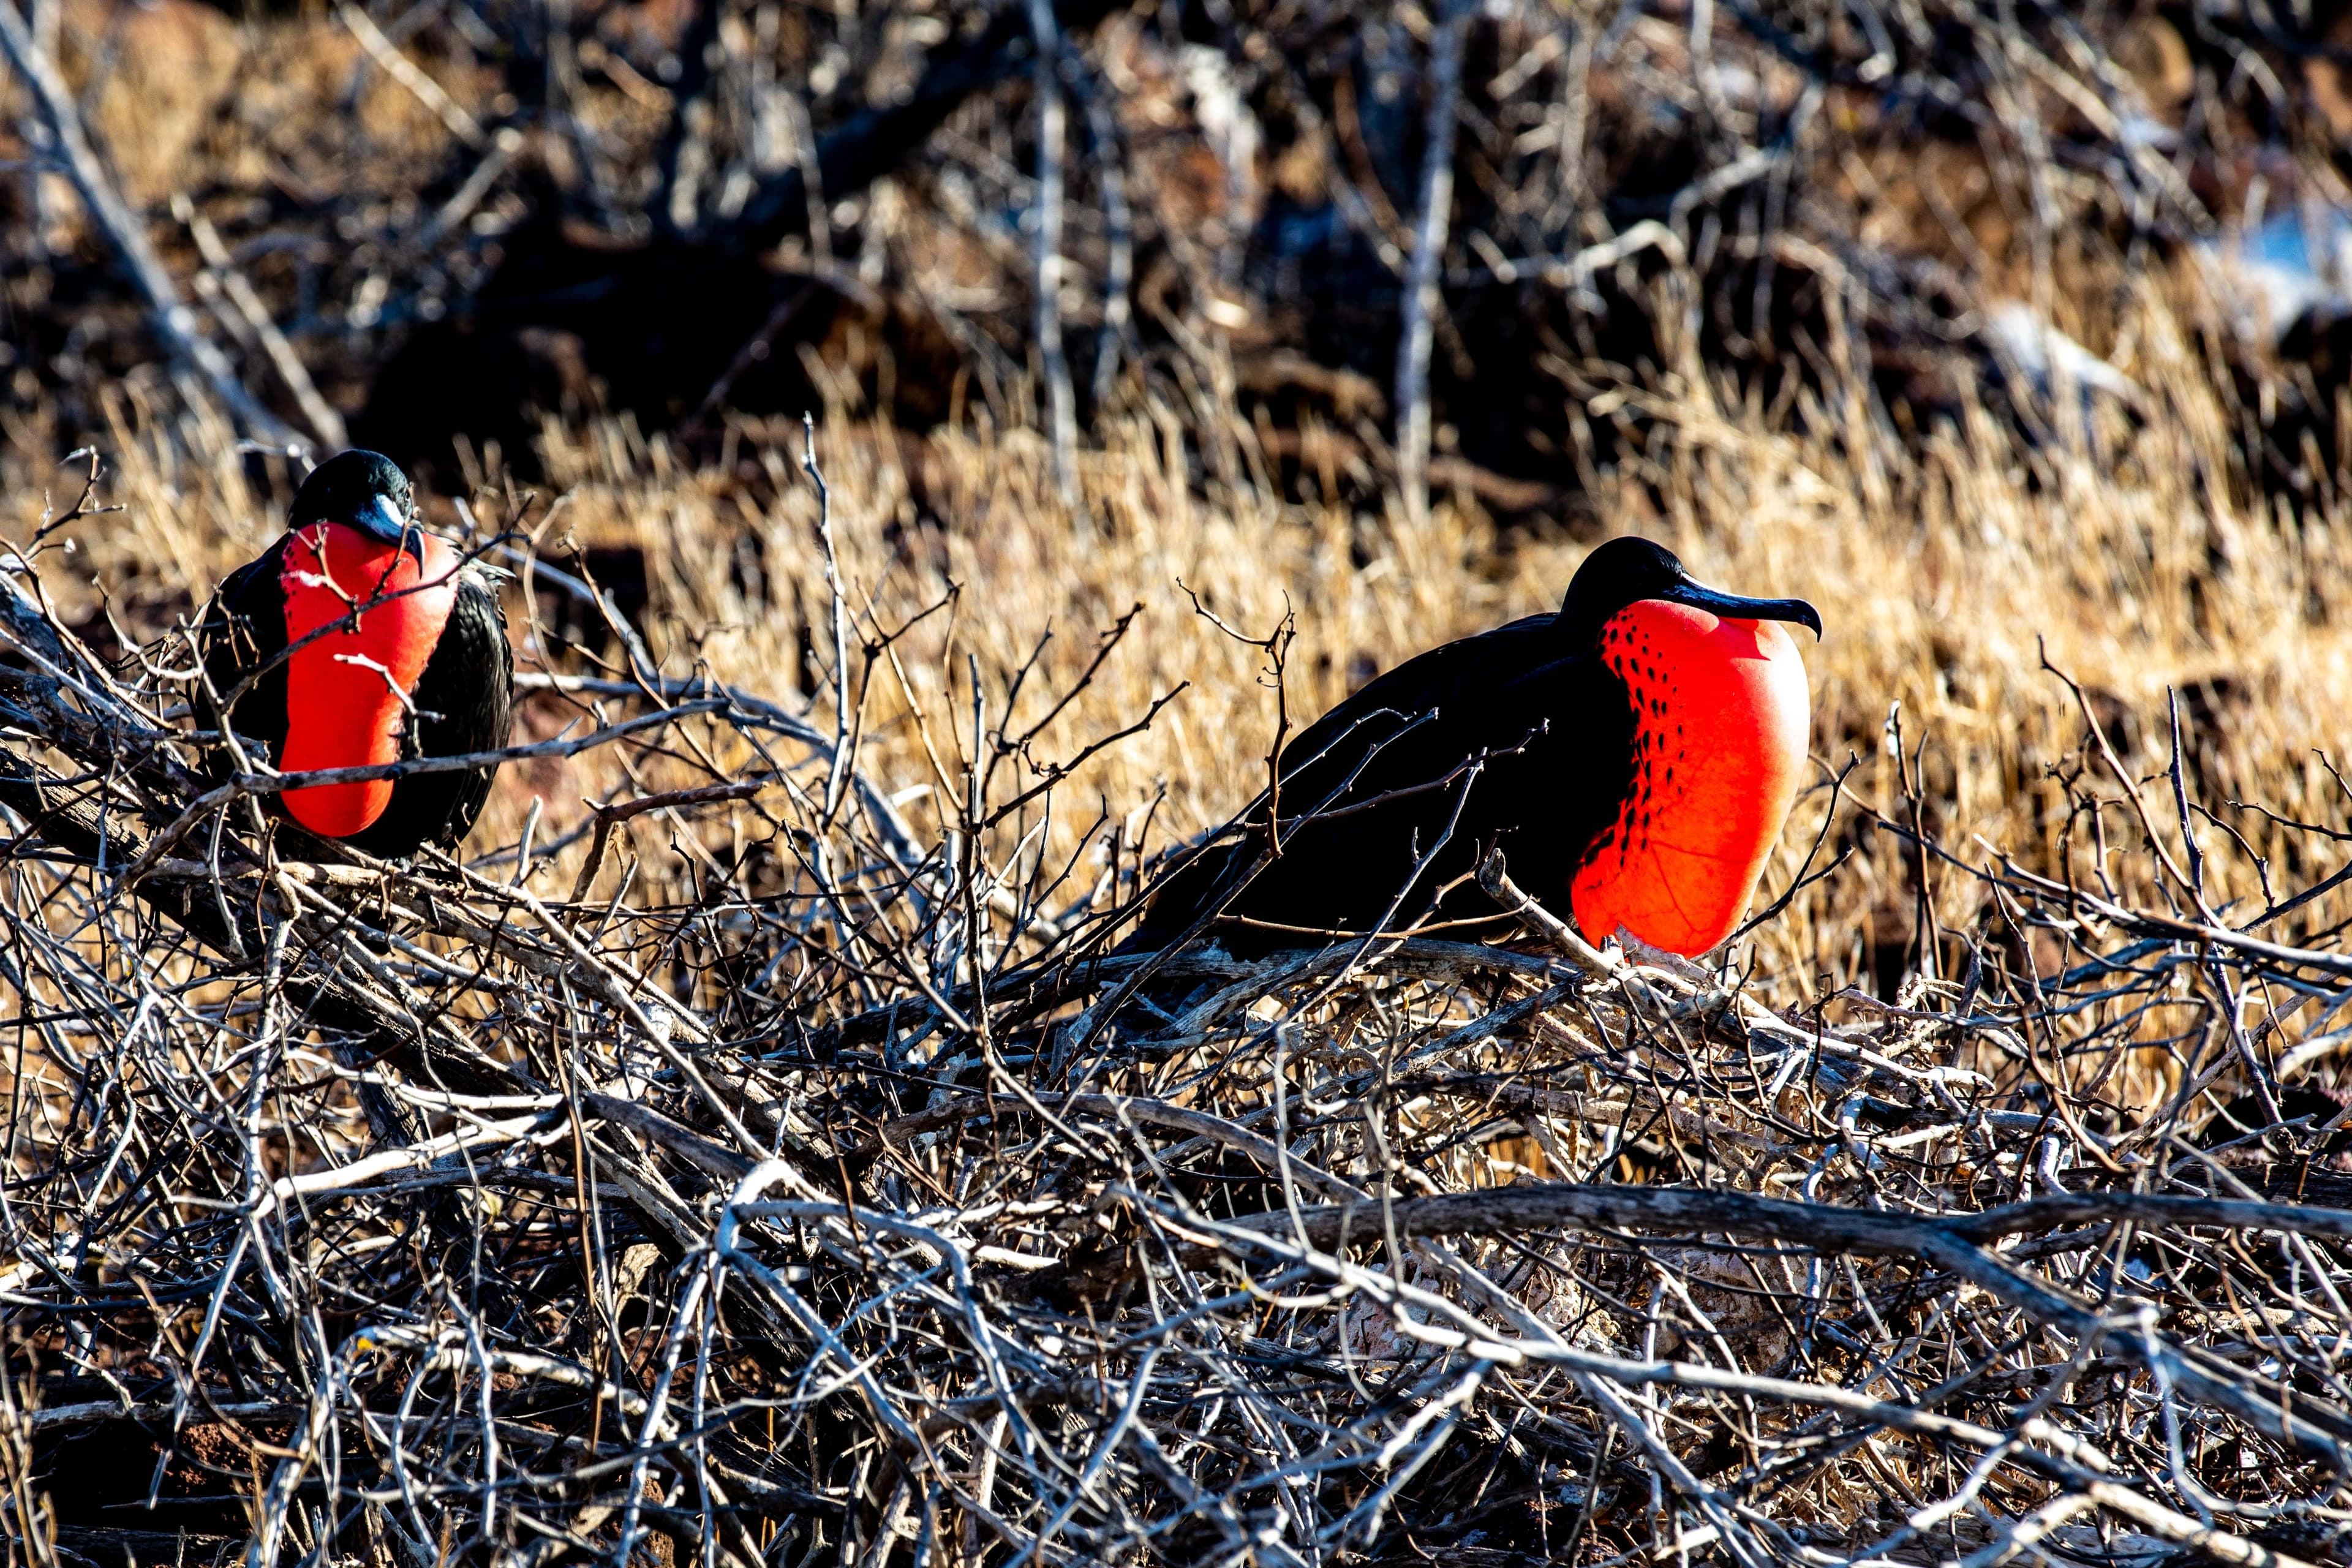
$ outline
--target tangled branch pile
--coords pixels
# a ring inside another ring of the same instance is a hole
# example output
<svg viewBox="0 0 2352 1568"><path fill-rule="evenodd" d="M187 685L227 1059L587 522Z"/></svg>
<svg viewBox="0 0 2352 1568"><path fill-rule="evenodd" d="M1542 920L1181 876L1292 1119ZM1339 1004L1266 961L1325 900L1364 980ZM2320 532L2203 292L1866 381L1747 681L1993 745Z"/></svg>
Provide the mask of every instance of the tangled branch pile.
<svg viewBox="0 0 2352 1568"><path fill-rule="evenodd" d="M2186 776L2144 784L2120 765L2069 779L2060 879L1906 840L1984 891L1963 976L1791 1005L1802 981L1594 951L1533 908L1517 946L1386 936L1244 964L1213 950L1116 954L1108 938L1156 871L1131 821L1100 820L1067 862L1038 852L1076 761L1036 754L1038 721L1082 695L966 688L960 717L924 730L947 831L924 842L858 767L866 689L902 677L908 637L835 599L831 700L806 716L709 680L667 678L617 616L614 670L526 669L524 685L577 705L574 731L515 751L599 757L614 787L576 833L404 868L295 855L291 828L253 810L276 774L215 784L177 711L187 659L168 642L102 663L50 611L37 540L15 553L3 595L0 978L12 994L0 1291L9 1324L0 1426L9 1534L42 1565L154 1558L291 1563L835 1562L1942 1562L2342 1561L2352 1223L2335 1102L2294 1083L2339 1047L2352 962L2335 930L2287 947L2262 934L2322 888L2227 923L2210 908ZM2171 903L2127 908L2105 873L2145 854ZM1800 809L1808 820L1856 809L1829 784Z"/></svg>

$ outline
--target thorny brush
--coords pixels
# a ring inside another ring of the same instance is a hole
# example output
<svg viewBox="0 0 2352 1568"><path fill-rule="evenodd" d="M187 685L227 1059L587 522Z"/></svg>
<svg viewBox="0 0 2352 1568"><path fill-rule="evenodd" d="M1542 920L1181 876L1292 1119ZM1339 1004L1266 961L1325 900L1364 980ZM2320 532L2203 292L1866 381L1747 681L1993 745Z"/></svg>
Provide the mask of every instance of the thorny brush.
<svg viewBox="0 0 2352 1568"><path fill-rule="evenodd" d="M157 448L125 450L128 514L71 521L16 555L6 599L9 842L0 979L12 990L5 1473L13 1541L43 1564L168 1539L251 1562L549 1562L567 1553L731 1561L1395 1561L1440 1551L1601 1563L1664 1542L1726 1561L1998 1561L2046 1547L2113 1561L2194 1544L2228 1561L2324 1561L2342 1552L2348 1216L2326 1082L2352 964L2316 875L2335 830L2228 809L2179 720L2110 738L2113 700L2053 679L2052 772L2011 798L2042 831L1998 853L1975 839L1899 713L1882 756L1805 799L1768 890L1793 896L1720 970L1601 954L1538 917L1507 947L1390 938L1244 965L1204 950L1163 956L1149 988L1101 937L1184 833L1087 797L1185 711L1132 669L1221 646L1260 668L1270 652L1172 617L1112 619L1108 647L1009 642L1025 578L979 610L960 570L1051 550L1052 531L940 536L882 564L883 442L836 425L825 527L811 487L779 493L770 562L799 541L816 700L775 702L735 664L767 628L677 638L685 596L645 635L560 565L541 503L482 497L473 548L520 547L514 602L533 749L584 747L560 776L588 806L519 808L544 758L524 757L471 855L400 869L289 859L288 832L224 811L158 849L201 784L179 703L190 661L170 637L103 662L63 623L65 539L100 557L139 531ZM1780 562L1801 548L1827 573L1878 538L1831 500L1790 540L1751 520L1674 535L1724 581L1804 585L1864 647L1886 631ZM1891 998L1804 934L1853 918L1863 866L1915 897L1921 965ZM676 522L668 569L688 571L707 491L584 474L562 504L573 530L626 503ZM1307 650L1328 585L1268 527L1267 555L1306 611L1281 662L1291 712L1328 694ZM1735 423L1746 481L1691 447L1664 459L1691 487L1767 482L1824 452ZM1850 724L1863 669L1834 632L1818 671L1826 735ZM1190 799L1237 806L1264 765L1229 734ZM1096 584L1153 557L1142 508L1097 541ZM1277 625L1228 569L1184 577L1234 626ZM1041 450L1009 438L971 486L1047 483ZM1379 542L1392 561L1477 538L1459 517ZM2236 519L2237 570L2259 574L2285 531ZM968 515L1012 516L1003 491L975 490ZM1962 570L1925 523L1912 548ZM546 612L584 604L568 645ZM2051 580L2026 529L2008 546Z"/></svg>

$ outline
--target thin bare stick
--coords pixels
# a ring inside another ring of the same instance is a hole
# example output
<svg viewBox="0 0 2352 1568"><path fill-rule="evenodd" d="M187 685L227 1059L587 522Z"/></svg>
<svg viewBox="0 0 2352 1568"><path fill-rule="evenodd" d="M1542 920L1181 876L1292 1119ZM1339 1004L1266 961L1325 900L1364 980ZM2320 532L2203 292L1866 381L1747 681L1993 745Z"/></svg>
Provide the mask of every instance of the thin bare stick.
<svg viewBox="0 0 2352 1568"><path fill-rule="evenodd" d="M847 658L849 613L835 532L830 491L815 457L813 415L803 414L804 444L802 467L817 493L818 527L831 605L835 730L824 801L824 816L829 821L838 810L854 771L852 710Z"/></svg>
<svg viewBox="0 0 2352 1568"><path fill-rule="evenodd" d="M1034 255L1035 332L1046 397L1046 414L1055 489L1064 506L1074 509L1079 504L1075 399L1063 338L1060 297L1063 263L1064 174L1066 135L1066 109L1062 80L1063 46L1052 0L1026 0L1035 50L1034 86L1038 110Z"/></svg>
<svg viewBox="0 0 2352 1568"><path fill-rule="evenodd" d="M292 431L252 397L220 349L208 337L154 250L142 223L118 194L84 129L74 99L49 56L39 47L13 5L0 3L0 49L29 89L37 113L88 215L107 238L150 308L150 322L169 351L192 364L237 422L258 440L283 447L298 445Z"/></svg>
<svg viewBox="0 0 2352 1568"><path fill-rule="evenodd" d="M349 444L342 418L320 394L308 371L251 285L235 263L213 226L184 194L173 195L173 213L189 230L207 268L216 276L226 297L257 338L320 443L330 451Z"/></svg>
<svg viewBox="0 0 2352 1568"><path fill-rule="evenodd" d="M1443 0L1430 50L1423 156L1410 272L1406 280L1395 383L1398 481L1409 521L1423 524L1429 517L1428 468L1433 437L1428 382L1435 316L1442 307L1438 280L1452 219L1454 153L1464 51L1473 9L1465 0Z"/></svg>
<svg viewBox="0 0 2352 1568"><path fill-rule="evenodd" d="M373 60L441 120L445 126L466 145L478 151L488 149L490 139L479 121L399 49L361 6L345 0L337 5L337 14Z"/></svg>

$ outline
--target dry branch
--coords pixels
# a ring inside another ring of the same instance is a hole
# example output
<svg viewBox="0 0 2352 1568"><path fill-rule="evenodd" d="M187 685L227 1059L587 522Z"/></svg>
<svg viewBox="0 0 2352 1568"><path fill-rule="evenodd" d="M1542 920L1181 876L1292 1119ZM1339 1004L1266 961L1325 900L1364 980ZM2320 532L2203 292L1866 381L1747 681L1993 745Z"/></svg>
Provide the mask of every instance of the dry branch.
<svg viewBox="0 0 2352 1568"><path fill-rule="evenodd" d="M1425 521L1428 508L1427 472L1432 439L1428 374L1435 317L1442 306L1438 280L1452 217L1455 129L1459 112L1463 57L1472 10L1463 0L1447 0L1440 8L1430 49L1424 149L1410 271L1406 279L1395 383L1399 486L1410 517Z"/></svg>
<svg viewBox="0 0 2352 1568"><path fill-rule="evenodd" d="M85 131L72 94L13 5L0 4L0 50L28 90L44 128L89 217L113 248L148 307L153 330L171 353L190 362L238 423L258 439L282 447L292 442L292 433L250 395L226 356L207 335L153 248L142 219L123 202Z"/></svg>
<svg viewBox="0 0 2352 1568"><path fill-rule="evenodd" d="M1065 507L1077 506L1076 406L1069 365L1063 340L1061 306L1066 113L1062 70L1063 43L1052 0L1026 0L1035 57L1034 79L1038 114L1034 251L1035 339L1045 391L1045 425L1051 444L1055 486Z"/></svg>

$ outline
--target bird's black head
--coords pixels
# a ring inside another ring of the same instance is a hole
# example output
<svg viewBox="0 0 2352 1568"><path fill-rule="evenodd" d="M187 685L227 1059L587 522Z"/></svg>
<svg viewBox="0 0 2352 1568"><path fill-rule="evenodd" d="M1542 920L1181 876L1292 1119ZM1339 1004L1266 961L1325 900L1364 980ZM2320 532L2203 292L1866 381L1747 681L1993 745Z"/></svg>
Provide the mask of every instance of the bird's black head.
<svg viewBox="0 0 2352 1568"><path fill-rule="evenodd" d="M1696 582L1671 551L1647 540L1628 536L1605 542L1589 555L1571 581L1560 610L1560 626L1575 649L1585 652L1597 646L1601 627L1620 611L1637 601L1658 600L1692 606L1726 618L1780 620L1808 626L1820 637L1822 626L1816 610L1804 600L1749 598L1720 592Z"/></svg>
<svg viewBox="0 0 2352 1568"><path fill-rule="evenodd" d="M289 516L289 531L323 521L341 523L383 543L408 547L422 563L422 543L412 489L406 477L390 458L372 451L349 448L317 467L298 489Z"/></svg>

